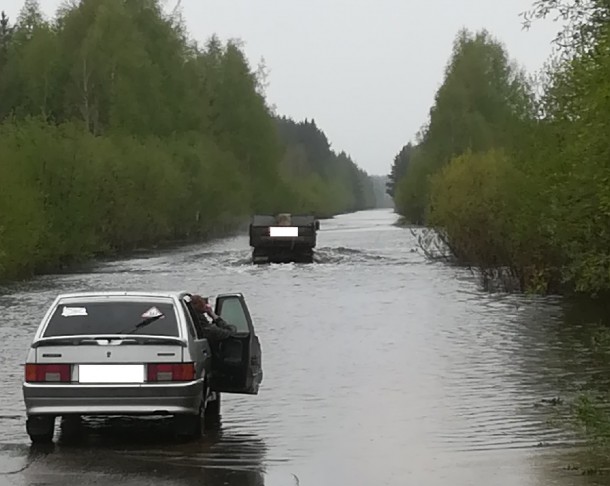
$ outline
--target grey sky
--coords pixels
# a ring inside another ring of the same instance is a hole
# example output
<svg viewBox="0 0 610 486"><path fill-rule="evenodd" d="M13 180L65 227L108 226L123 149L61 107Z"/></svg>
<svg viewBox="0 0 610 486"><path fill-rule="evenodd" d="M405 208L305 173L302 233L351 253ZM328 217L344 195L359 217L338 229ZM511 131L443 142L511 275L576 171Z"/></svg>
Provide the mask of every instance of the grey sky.
<svg viewBox="0 0 610 486"><path fill-rule="evenodd" d="M276 106L278 113L298 119L313 118L326 133L334 149L347 151L360 166L372 174L386 174L394 156L405 143L412 138L426 120L435 92L439 87L455 36L460 28L478 29L486 28L506 45L511 55L530 72L539 69L548 58L558 26L549 21L537 21L530 31L523 31L519 13L532 7L532 0L210 0L182 0L182 9L192 37L202 42L215 32L221 39L242 38L246 52L253 66L264 56L270 74L267 94L270 103ZM2 7L14 19L24 0L3 0ZM53 14L61 0L40 0L46 14ZM167 9L173 8L177 0L166 0Z"/></svg>

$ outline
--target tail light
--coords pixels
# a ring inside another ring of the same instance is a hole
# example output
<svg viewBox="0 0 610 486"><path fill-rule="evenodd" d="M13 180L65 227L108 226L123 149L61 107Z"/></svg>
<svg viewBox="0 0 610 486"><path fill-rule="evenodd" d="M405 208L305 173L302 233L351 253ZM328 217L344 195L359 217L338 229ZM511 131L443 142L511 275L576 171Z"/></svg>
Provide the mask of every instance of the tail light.
<svg viewBox="0 0 610 486"><path fill-rule="evenodd" d="M71 381L71 365L67 364L26 364L25 369L25 381L30 383L51 382L61 382L63 383Z"/></svg>
<svg viewBox="0 0 610 486"><path fill-rule="evenodd" d="M196 377L196 373L194 363L182 363L178 364L161 363L157 364L148 364L147 369L147 382L174 382L193 381Z"/></svg>

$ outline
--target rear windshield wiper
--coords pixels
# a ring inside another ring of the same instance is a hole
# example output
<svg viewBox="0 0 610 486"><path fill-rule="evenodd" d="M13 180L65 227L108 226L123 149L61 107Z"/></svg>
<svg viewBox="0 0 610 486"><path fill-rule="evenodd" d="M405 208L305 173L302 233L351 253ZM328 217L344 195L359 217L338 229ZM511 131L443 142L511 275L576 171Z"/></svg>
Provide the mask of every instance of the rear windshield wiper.
<svg viewBox="0 0 610 486"><path fill-rule="evenodd" d="M160 314L155 316L149 317L143 320L131 328L119 332L116 334L131 334L142 328L151 324L157 320L163 317L166 317L162 314Z"/></svg>

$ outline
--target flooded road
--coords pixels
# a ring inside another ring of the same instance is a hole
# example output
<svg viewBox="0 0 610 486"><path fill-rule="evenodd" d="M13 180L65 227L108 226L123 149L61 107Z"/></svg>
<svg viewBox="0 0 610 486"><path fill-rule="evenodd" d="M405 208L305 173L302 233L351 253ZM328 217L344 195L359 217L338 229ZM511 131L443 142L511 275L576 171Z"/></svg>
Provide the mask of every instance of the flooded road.
<svg viewBox="0 0 610 486"><path fill-rule="evenodd" d="M482 294L469 271L425 260L409 230L394 227L395 214L382 210L357 213L322 222L315 265L251 266L247 236L119 261L101 263L71 274L46 277L1 289L0 358L0 485L51 485L80 484L248 486L404 485L589 486L596 480L566 469L581 439L552 421L558 417L553 397L571 398L601 368L580 344L584 329L567 324L561 301ZM264 379L258 397L223 396L222 424L197 443L174 443L167 421L122 419L90 422L73 438L58 432L53 448L32 449L25 431L21 392L22 364L37 322L58 292L115 289L185 289L204 294L237 291L245 293L262 344Z"/></svg>

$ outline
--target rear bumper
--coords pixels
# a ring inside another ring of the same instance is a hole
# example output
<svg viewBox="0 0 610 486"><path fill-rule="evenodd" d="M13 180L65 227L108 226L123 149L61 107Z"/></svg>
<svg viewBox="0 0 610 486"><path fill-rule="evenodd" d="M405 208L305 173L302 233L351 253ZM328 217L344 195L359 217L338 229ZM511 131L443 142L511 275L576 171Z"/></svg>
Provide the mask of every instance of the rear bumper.
<svg viewBox="0 0 610 486"><path fill-rule="evenodd" d="M203 396L203 379L185 383L129 385L59 385L33 384L25 383L22 388L27 415L153 415L194 414L198 412Z"/></svg>
<svg viewBox="0 0 610 486"><path fill-rule="evenodd" d="M316 247L316 241L315 237L291 238L281 238L262 237L250 241L250 246L254 248L283 249L310 249Z"/></svg>

